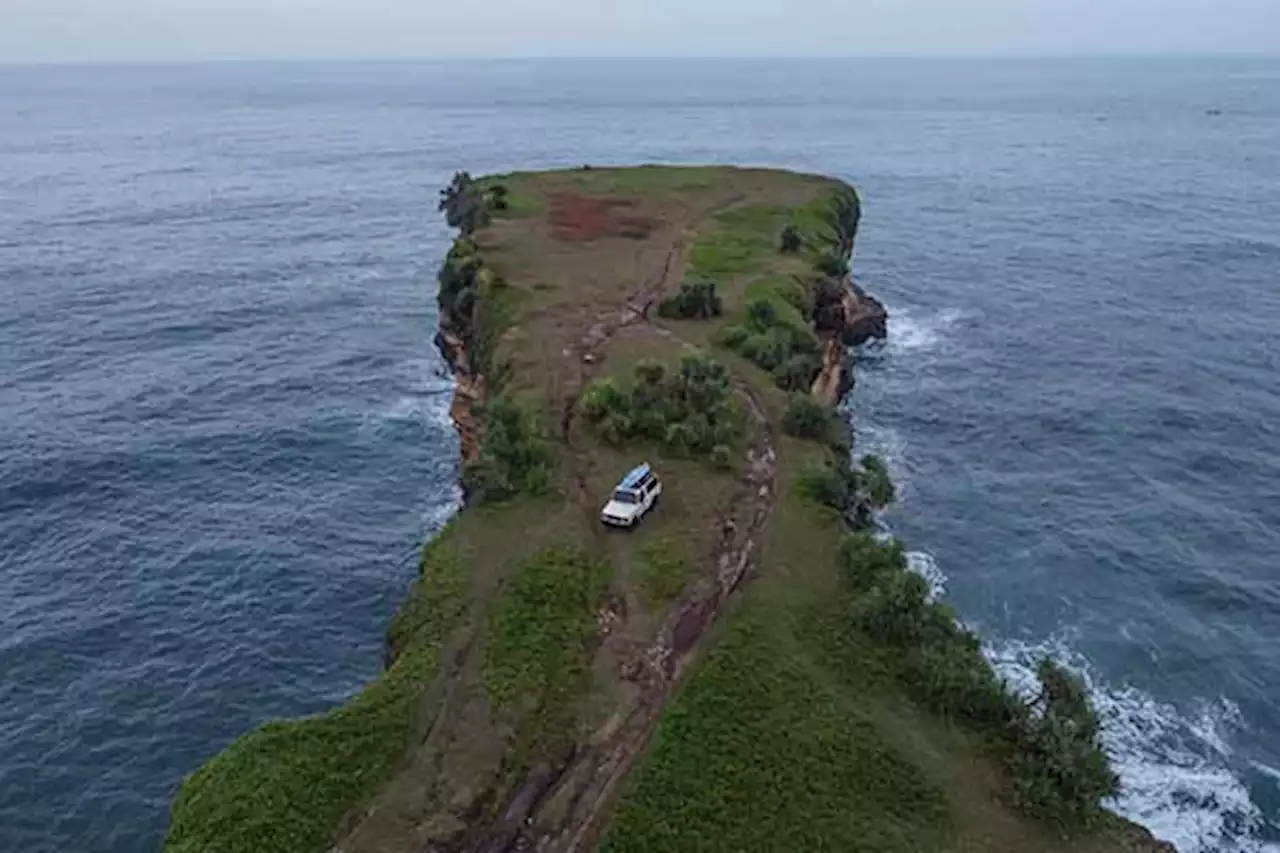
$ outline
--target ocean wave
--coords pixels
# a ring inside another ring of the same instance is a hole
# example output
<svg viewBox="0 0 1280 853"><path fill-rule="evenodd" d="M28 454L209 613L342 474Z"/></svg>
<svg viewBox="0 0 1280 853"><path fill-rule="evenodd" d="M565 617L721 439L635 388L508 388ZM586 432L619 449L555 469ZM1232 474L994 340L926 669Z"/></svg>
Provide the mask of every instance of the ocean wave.
<svg viewBox="0 0 1280 853"><path fill-rule="evenodd" d="M910 493L911 472L907 462L907 443L900 431L872 422L857 421L854 426L856 435L855 448L855 455L859 457L868 454L879 456L885 463L898 492L899 503L903 501Z"/></svg>
<svg viewBox="0 0 1280 853"><path fill-rule="evenodd" d="M934 351L947 342L949 331L965 316L963 311L956 309L945 309L927 313L919 309L890 307L889 335L885 347L888 353Z"/></svg>
<svg viewBox="0 0 1280 853"><path fill-rule="evenodd" d="M1159 838L1173 843L1181 853L1264 853L1269 847L1257 838L1262 818L1246 787L1229 766L1233 757L1228 738L1241 724L1239 708L1224 698L1206 702L1190 714L1131 686L1116 687L1102 680L1089 660L1072 647L1064 636L1058 635L1043 641L998 640L988 643L985 650L995 669L1020 693L1033 696L1037 689L1036 667L1041 658L1050 657L1077 673L1086 683L1103 724L1104 745L1121 780L1121 794L1108 805L1115 812L1150 829Z"/></svg>
<svg viewBox="0 0 1280 853"><path fill-rule="evenodd" d="M432 359L408 359L396 371L402 391L389 405L374 412L365 419L365 426L376 428L385 424L417 423L432 431L452 431L452 422L449 414L453 381L447 374L442 375L439 361Z"/></svg>
<svg viewBox="0 0 1280 853"><path fill-rule="evenodd" d="M1117 687L1104 682L1088 660L1061 633L1039 642L987 639L984 648L993 666L1019 694L1034 696L1038 689L1036 665L1048 656L1082 676L1103 722L1104 745L1121 780L1121 794L1107 806L1117 813L1144 826L1185 853L1280 853L1257 838L1263 819L1246 786L1231 767L1230 733L1242 726L1239 708L1224 698L1203 704L1190 715L1133 687ZM884 458L901 493L909 478L905 441L899 431L872 423L859 425L858 452L873 452ZM928 551L909 551L908 568L929 582L931 601L945 597L948 577ZM877 517L877 538L890 539L895 532L883 517Z"/></svg>
<svg viewBox="0 0 1280 853"><path fill-rule="evenodd" d="M948 578L938 565L934 557L926 551L911 551L906 554L908 569L921 577L928 583L930 592L930 601L936 601L945 596Z"/></svg>

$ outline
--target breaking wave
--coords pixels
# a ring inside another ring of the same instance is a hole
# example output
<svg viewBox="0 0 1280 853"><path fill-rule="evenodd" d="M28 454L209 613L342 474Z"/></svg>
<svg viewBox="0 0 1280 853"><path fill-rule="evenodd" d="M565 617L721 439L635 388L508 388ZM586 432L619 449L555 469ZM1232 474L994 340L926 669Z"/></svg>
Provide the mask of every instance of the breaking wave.
<svg viewBox="0 0 1280 853"><path fill-rule="evenodd" d="M1181 853L1260 853L1277 849L1258 840L1262 818L1245 785L1230 768L1233 758L1229 740L1241 725L1239 708L1222 697L1187 713L1135 688L1107 684L1088 660L1059 635L1040 642L1006 640L989 642L985 652L997 671L1021 694L1035 694L1037 682L1035 671L1038 661L1049 656L1079 675L1086 683L1103 724L1104 745L1121 780L1121 794L1108 806L1119 814L1148 828L1159 838L1173 843Z"/></svg>

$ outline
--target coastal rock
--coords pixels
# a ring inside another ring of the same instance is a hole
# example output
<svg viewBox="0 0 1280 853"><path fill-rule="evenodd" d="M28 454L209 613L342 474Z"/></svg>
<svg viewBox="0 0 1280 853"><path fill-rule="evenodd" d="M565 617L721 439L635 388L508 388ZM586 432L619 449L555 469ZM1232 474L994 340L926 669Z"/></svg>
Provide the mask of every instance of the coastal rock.
<svg viewBox="0 0 1280 853"><path fill-rule="evenodd" d="M843 344L848 347L856 347L870 340L884 340L887 336L888 312L882 302L866 293L862 288L850 281L843 299L844 317L844 326L841 336Z"/></svg>
<svg viewBox="0 0 1280 853"><path fill-rule="evenodd" d="M812 394L825 405L834 406L854 388L854 359L850 349L872 340L884 340L887 336L888 312L884 304L850 280L846 280L840 303L841 318L836 331L826 335L822 347L822 367L811 388Z"/></svg>

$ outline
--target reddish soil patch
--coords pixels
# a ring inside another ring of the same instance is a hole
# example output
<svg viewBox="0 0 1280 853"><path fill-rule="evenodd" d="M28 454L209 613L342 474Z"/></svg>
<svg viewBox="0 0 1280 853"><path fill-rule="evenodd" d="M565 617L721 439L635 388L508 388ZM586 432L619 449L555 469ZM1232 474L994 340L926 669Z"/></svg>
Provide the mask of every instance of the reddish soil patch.
<svg viewBox="0 0 1280 853"><path fill-rule="evenodd" d="M639 240L645 239L660 225L655 219L629 213L636 207L635 202L623 199L591 197L575 194L559 194L551 197L548 219L552 227L552 235L558 240L570 242L587 242L604 237L620 237Z"/></svg>

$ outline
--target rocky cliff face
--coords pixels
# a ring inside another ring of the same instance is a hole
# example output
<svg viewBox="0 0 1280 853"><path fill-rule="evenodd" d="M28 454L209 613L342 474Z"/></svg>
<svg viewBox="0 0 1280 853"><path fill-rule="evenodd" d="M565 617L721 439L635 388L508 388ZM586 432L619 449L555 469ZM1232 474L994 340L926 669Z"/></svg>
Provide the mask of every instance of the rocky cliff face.
<svg viewBox="0 0 1280 853"><path fill-rule="evenodd" d="M843 301L845 320L842 341L846 347L855 347L873 339L882 340L887 337L888 312L882 303L850 280Z"/></svg>
<svg viewBox="0 0 1280 853"><path fill-rule="evenodd" d="M472 361L466 342L470 336L469 331L458 319L442 309L440 319L440 329L436 336L436 345L455 378L455 389L450 410L450 414L459 438L461 460L464 465L476 459L480 449L480 428L476 410L483 403L485 387L484 377L473 369Z"/></svg>
<svg viewBox="0 0 1280 853"><path fill-rule="evenodd" d="M887 337L888 312L883 304L849 279L842 295L840 305L842 318L837 332L824 334L822 349L822 368L812 387L812 394L826 405L835 406L854 386L853 356L849 349L874 339L882 340Z"/></svg>

